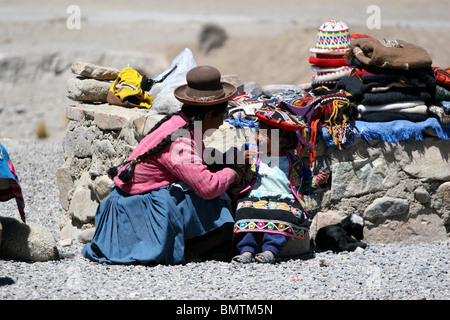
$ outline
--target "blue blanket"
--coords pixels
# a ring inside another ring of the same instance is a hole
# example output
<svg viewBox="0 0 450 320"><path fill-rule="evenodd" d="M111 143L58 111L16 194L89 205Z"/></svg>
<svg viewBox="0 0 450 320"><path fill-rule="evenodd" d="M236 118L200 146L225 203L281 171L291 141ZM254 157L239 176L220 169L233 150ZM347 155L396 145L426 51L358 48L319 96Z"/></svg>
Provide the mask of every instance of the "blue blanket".
<svg viewBox="0 0 450 320"><path fill-rule="evenodd" d="M420 122L413 122L405 120L398 120L387 122L373 122L355 121L356 131L360 133L358 136L364 140L379 140L394 143L405 140L414 140L419 141L423 140L423 130L432 129L436 132L438 138L446 140L450 140L450 125L443 125L435 118L428 118L427 120ZM332 146L334 143L331 135L327 132L327 128L325 126L322 130L324 140L327 146ZM349 141L347 142L351 143L354 141Z"/></svg>

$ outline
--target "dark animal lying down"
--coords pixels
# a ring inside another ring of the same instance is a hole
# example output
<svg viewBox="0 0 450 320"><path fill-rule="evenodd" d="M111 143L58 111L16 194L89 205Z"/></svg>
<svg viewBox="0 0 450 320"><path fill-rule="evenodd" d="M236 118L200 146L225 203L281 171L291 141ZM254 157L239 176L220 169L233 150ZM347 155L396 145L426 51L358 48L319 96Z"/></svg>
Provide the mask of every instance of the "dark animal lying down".
<svg viewBox="0 0 450 320"><path fill-rule="evenodd" d="M353 214L343 219L339 224L326 226L319 229L315 238L315 242L316 246L323 250L331 250L335 252L350 251L354 251L357 247L366 248L367 244L359 240L363 240L363 234L364 220L358 215Z"/></svg>

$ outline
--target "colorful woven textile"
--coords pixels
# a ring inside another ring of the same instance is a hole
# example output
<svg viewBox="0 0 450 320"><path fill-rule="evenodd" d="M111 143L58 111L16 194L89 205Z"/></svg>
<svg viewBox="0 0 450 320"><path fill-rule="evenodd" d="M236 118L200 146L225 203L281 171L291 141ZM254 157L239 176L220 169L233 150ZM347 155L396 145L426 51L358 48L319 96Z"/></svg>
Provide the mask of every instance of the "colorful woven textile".
<svg viewBox="0 0 450 320"><path fill-rule="evenodd" d="M310 64L319 66L324 67L331 67L335 68L345 66L349 65L346 59L342 57L334 58L321 58L313 56L310 56L308 60Z"/></svg>
<svg viewBox="0 0 450 320"><path fill-rule="evenodd" d="M308 61L311 65L311 69L318 73L311 78L312 84L327 81L331 83L349 75L352 68L348 66L347 58L346 57L349 52L350 39L349 30L346 24L340 21L332 20L322 24L317 33L317 42L315 47L310 48L310 52L315 53L315 56L310 56Z"/></svg>
<svg viewBox="0 0 450 320"><path fill-rule="evenodd" d="M237 127L244 128L245 126L257 128L256 120L255 111L263 106L263 103L268 100L257 95L247 94L239 94L230 99L228 103L232 108L227 109L227 119L224 120Z"/></svg>
<svg viewBox="0 0 450 320"><path fill-rule="evenodd" d="M229 100L229 104L234 106L238 106L243 103L246 104L261 103L267 100L268 99L262 98L262 97L250 94L240 94L235 96Z"/></svg>
<svg viewBox="0 0 450 320"><path fill-rule="evenodd" d="M450 68L445 69L438 67L432 67L432 69L436 79L436 83L446 89L450 90Z"/></svg>
<svg viewBox="0 0 450 320"><path fill-rule="evenodd" d="M280 108L278 103L275 108L266 104L262 109L255 110L255 115L262 121L270 125L284 130L293 131L297 131L305 129L306 125L302 117L285 109Z"/></svg>
<svg viewBox="0 0 450 320"><path fill-rule="evenodd" d="M303 115L307 121L308 131L307 139L311 145L310 154L310 168L316 157L315 147L319 126L319 122L322 121L327 124L334 141L340 147L350 140L348 136L352 134L350 121L352 109L350 107L350 103L347 94L343 91L317 96L313 96L309 94L302 98L293 100L284 101L286 107L296 114Z"/></svg>
<svg viewBox="0 0 450 320"><path fill-rule="evenodd" d="M345 23L341 21L332 20L324 23L319 27L317 34L317 41L315 46L309 49L312 53L332 53L341 54L347 52L349 47L350 42L350 38L349 29Z"/></svg>
<svg viewBox="0 0 450 320"><path fill-rule="evenodd" d="M320 107L321 97L315 97L309 94L301 98L287 100L282 102L286 108L290 110L294 113L303 117L307 124L307 131L305 139L305 147L310 153L310 168L315 158L315 146L317 135L317 127L319 122L322 115L322 110Z"/></svg>
<svg viewBox="0 0 450 320"><path fill-rule="evenodd" d="M364 34L355 33L351 33L350 36L350 41L357 40L355 39L362 38L372 38L371 36Z"/></svg>
<svg viewBox="0 0 450 320"><path fill-rule="evenodd" d="M26 220L25 213L24 209L25 205L20 185L19 184L19 180L13 165L10 159L6 149L0 144L0 179L6 179L9 183L9 187L5 189L0 189L0 201L7 201L11 199L15 199L16 201L20 216L22 221L25 222Z"/></svg>
<svg viewBox="0 0 450 320"><path fill-rule="evenodd" d="M320 72L319 70L316 75L312 76L311 80L314 84L315 83L326 81L337 81L346 77L350 75L352 71L352 67L349 67L345 66L340 68L336 71Z"/></svg>
<svg viewBox="0 0 450 320"><path fill-rule="evenodd" d="M299 203L282 200L261 199L253 198L245 198L238 201L235 220L234 230L235 234L242 232L262 232L280 234L299 239L304 239L308 230L309 224Z"/></svg>
<svg viewBox="0 0 450 320"><path fill-rule="evenodd" d="M326 187L326 183L320 186L312 174L310 169L305 166L302 158L289 152L286 152L289 162L289 172L290 190L299 203L305 208L306 204L303 199L305 195L312 195L323 191ZM253 151L255 154L248 164L243 164L238 158L238 150L235 148L234 157L234 166L241 171L243 178L240 183L232 186L228 191L234 201L244 196L248 196L246 193L252 188L257 178L261 162L261 157L258 153L258 147L254 144L246 144L244 149ZM305 211L307 215L309 214Z"/></svg>
<svg viewBox="0 0 450 320"><path fill-rule="evenodd" d="M413 122L405 120L398 120L386 122L375 122L355 121L355 129L360 132L360 137L364 140L379 140L391 143L395 143L406 140L422 141L424 137L423 132L429 129L434 130L439 138L445 140L450 140L450 125L441 125L437 119L432 117L420 122ZM322 131L325 143L329 146L336 145L328 132L327 128L323 128Z"/></svg>

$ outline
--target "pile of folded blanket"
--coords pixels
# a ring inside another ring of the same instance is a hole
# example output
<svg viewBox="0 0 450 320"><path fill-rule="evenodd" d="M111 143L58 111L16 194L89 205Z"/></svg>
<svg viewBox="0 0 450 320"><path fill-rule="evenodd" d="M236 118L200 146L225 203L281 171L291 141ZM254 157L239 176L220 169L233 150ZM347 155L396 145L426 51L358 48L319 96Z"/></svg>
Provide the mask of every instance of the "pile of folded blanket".
<svg viewBox="0 0 450 320"><path fill-rule="evenodd" d="M298 94L281 95L276 97L259 97L246 94L235 97L229 104L235 108L230 109L228 121L236 126L249 125L242 122L249 120L252 125L257 126L252 116L255 110L266 104L275 104L279 107L302 117L307 127L301 133L298 154L305 158L309 155L310 168L315 161L317 141L322 138L327 146L336 146L342 150L346 144L353 144L355 136L365 140L379 140L391 143L407 140L422 140L432 130L439 139L450 140L450 68L443 68L432 66L432 60L426 49L402 40L380 40L364 34L349 33L349 28L342 22L333 20L325 23L319 28L316 45L309 50L315 55L309 57L310 66L317 74L313 76L309 90Z"/></svg>
<svg viewBox="0 0 450 320"><path fill-rule="evenodd" d="M348 77L337 84L336 88L342 88L351 93L357 106L361 121L386 121L399 120L422 121L427 118L427 108L426 104L432 101L435 88L435 82L431 67L432 60L426 51L420 47L401 40L380 40L372 38L359 38L351 42L351 52L349 56L349 62L355 66L354 72Z"/></svg>
<svg viewBox="0 0 450 320"><path fill-rule="evenodd" d="M350 38L349 29L346 24L340 21L332 20L321 24L317 33L317 42L315 46L310 48L310 52L315 54L309 57L309 62L311 65L311 69L317 73L312 77L312 88L321 86L334 87L338 80L349 75L353 68L347 64L346 54L349 52Z"/></svg>
<svg viewBox="0 0 450 320"><path fill-rule="evenodd" d="M351 41L348 57L349 64L355 67L349 76L339 80L336 85L335 89L343 89L351 94L359 114L359 120L374 122L383 122L397 120L408 120L414 122L425 121L429 116L429 106L435 105L438 93L445 95L445 91L436 85L436 77L433 71L431 58L425 49L419 46L400 40L377 39L368 37L361 37Z"/></svg>

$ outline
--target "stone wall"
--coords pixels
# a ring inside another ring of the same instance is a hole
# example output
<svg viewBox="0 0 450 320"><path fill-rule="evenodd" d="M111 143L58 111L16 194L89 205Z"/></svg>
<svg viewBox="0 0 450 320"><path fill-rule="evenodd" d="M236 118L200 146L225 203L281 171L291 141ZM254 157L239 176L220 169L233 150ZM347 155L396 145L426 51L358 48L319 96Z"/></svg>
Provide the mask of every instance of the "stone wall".
<svg viewBox="0 0 450 320"><path fill-rule="evenodd" d="M69 121L65 136L63 140L63 164L57 171L57 179L60 192L60 201L66 213L62 218L60 237L63 245L68 245L76 236L82 241L88 241L93 233L95 211L100 201L108 195L112 181L107 174L108 168L118 165L124 161L139 142L147 133L164 115L145 109L129 109L118 106L106 104L82 104L66 106L66 115ZM241 145L249 140L251 129L236 129L225 122L218 133L205 139L205 145L222 147L221 151L235 145Z"/></svg>
<svg viewBox="0 0 450 320"><path fill-rule="evenodd" d="M362 216L366 221L365 238L366 242L409 242L442 240L447 239L450 226L450 141L437 139L432 132L422 141L407 141L391 144L375 141L369 144L359 139L342 150L332 147L325 147L322 141L318 147L318 156L313 172L317 173L319 169L327 169L330 173L330 187L322 195L306 199L314 216L311 228L312 235L323 225L336 222L347 214L354 213ZM66 114L69 122L63 143L64 153L64 162L57 172L61 203L66 212L61 221L61 243L68 246L75 237L84 242L89 241L94 231L94 217L98 203L108 195L111 181L107 174L107 169L122 162L156 122L164 116L149 109L131 109L105 104L79 104L66 107ZM238 129L225 123L216 133L205 141L206 147L221 147L223 151L232 146L255 140L251 129ZM303 250L310 246L303 244Z"/></svg>
<svg viewBox="0 0 450 320"><path fill-rule="evenodd" d="M158 115L139 110L122 108L105 104L81 104L73 106L67 106L66 115L69 121L65 136L63 140L63 164L57 171L57 179L60 192L60 201L66 213L61 219L61 241L66 244L70 244L72 239L80 235L89 237L93 227L93 221L98 203L105 197L109 191L108 187L112 182L106 173L109 167L119 164L131 151L137 144L140 137L140 133L158 120Z"/></svg>
<svg viewBox="0 0 450 320"><path fill-rule="evenodd" d="M331 169L332 174L330 187L321 200L320 211L316 218L326 220L330 217L354 213L362 216L365 221L365 239L369 242L409 242L443 240L447 238L450 226L450 141L436 138L431 130L423 141L404 141L393 144L380 141L365 142L359 139L341 151L336 148L322 148L320 161L327 164Z"/></svg>

